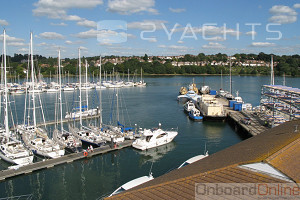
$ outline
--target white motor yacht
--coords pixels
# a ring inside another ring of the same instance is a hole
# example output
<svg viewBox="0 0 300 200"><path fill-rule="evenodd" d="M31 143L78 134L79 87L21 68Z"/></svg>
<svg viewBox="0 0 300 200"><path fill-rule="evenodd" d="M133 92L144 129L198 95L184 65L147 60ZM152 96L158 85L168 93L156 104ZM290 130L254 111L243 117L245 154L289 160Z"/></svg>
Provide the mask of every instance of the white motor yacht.
<svg viewBox="0 0 300 200"><path fill-rule="evenodd" d="M144 129L142 132L142 135L144 135L140 138L135 140L132 145L135 148L142 150L150 149L151 148L166 144L170 142L177 136L178 132L178 131L173 130L167 131L165 131L160 128L161 124L159 124L159 128L148 129Z"/></svg>

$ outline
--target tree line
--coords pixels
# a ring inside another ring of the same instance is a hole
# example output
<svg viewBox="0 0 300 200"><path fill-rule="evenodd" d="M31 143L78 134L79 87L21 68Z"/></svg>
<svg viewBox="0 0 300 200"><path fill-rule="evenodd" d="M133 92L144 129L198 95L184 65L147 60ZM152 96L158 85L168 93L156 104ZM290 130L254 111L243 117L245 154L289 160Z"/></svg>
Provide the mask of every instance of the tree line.
<svg viewBox="0 0 300 200"><path fill-rule="evenodd" d="M141 68L144 74L163 74L174 75L179 74L183 75L190 74L229 74L229 65L210 65L212 61L228 63L228 55L219 53L214 55L206 55L202 52L197 55L187 54L179 58L173 57L162 62L163 58L155 56L151 57L151 62L149 62L149 56L147 55L141 57L133 56L130 59L118 56L106 56L102 59L109 59L118 58L118 60L124 59L126 61L115 65L111 62L107 62L102 65L102 73L106 72L110 73L114 72L125 73L129 70L131 74L136 73L140 73ZM268 75L270 72L270 66L241 66L235 63L241 62L252 61L250 60L263 61L269 63L271 59L271 54L260 53L258 54L238 54L232 55L236 58L233 63L232 68L232 74L237 75ZM273 55L275 65L274 69L275 75L280 76L284 74L290 76L300 76L300 55ZM11 76L17 76L22 78L26 77L26 71L27 67L28 55L14 54L14 56L8 56L8 71ZM40 55L34 55L34 59L36 70L45 76L57 74L57 58L49 57L47 58ZM63 67L62 70L63 74L78 75L78 59L65 58L62 63ZM89 64L88 74L98 76L99 74L99 67L97 67L96 62L99 58L99 56L91 57L82 58L81 61L87 60ZM172 61L181 62L207 62L205 66L190 65L180 66L173 66ZM85 72L85 67L82 67L82 72Z"/></svg>

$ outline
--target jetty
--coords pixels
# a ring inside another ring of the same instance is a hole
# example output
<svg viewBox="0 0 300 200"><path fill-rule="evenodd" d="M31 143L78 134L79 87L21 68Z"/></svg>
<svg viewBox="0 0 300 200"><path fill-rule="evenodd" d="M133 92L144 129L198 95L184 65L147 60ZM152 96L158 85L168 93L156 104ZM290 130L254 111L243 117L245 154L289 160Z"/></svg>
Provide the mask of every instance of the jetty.
<svg viewBox="0 0 300 200"><path fill-rule="evenodd" d="M125 140L125 141L114 146L108 144L102 147L94 148L94 150L87 153L81 152L68 154L58 158L53 159L49 159L41 161L24 166L20 167L16 169L8 169L0 171L0 181L3 181L9 178L11 178L17 176L31 173L39 170L51 168L58 165L70 163L77 160L89 158L93 156L94 156L107 153L113 151L122 149L131 146L133 142L133 140Z"/></svg>

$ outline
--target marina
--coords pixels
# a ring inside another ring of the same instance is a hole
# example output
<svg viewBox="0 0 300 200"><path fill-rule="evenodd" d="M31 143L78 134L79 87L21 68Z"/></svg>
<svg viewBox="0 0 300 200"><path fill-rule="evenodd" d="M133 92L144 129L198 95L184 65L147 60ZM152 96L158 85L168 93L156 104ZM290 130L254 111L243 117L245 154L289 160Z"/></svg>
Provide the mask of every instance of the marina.
<svg viewBox="0 0 300 200"><path fill-rule="evenodd" d="M86 154L83 152L74 153L62 156L58 158L54 159L49 159L34 163L24 166L19 167L15 169L11 169L3 170L0 171L0 181L17 176L25 174L28 174L39 170L51 168L55 166L63 164L67 164L80 159L88 159L92 157L100 154L104 154L109 152L118 150L131 146L133 141L132 140L128 140L121 143L120 143L116 146L110 145L106 145L102 147L96 148Z"/></svg>
<svg viewBox="0 0 300 200"><path fill-rule="evenodd" d="M125 168L129 167L135 169L136 169L136 166L147 166L148 170L144 170L138 169L141 171L135 176L129 176L132 178L126 178L127 181L131 180L137 177L142 176L149 173L149 162L154 161L153 173L155 177L170 169L169 168L167 162L170 162L171 157L165 161L162 161L169 156L173 157L175 152L179 153L180 157L175 163L171 164L179 166L185 160L196 155L194 154L190 153L190 154L186 156L182 156L186 154L182 152L182 148L186 149L183 151L189 151L194 152L192 145L190 150L184 145L185 137L192 139L194 137L193 133L203 129L204 127L208 127L208 132L204 131L203 133L200 133L201 137L195 140L194 147L200 143L203 144L200 148L198 154L204 153L204 144L207 140L207 149L212 153L218 150L217 144L225 139L219 140L217 138L218 143L213 143L216 139L212 139L209 135L217 130L217 132L227 131L227 133L223 133L222 136L217 133L218 137L222 138L230 132L231 137L227 139L230 141L225 142L224 145L231 143L235 141L241 141L240 137L248 137L249 128L250 126L253 130L258 127L263 127L265 126L256 125L255 116L253 113L253 119L251 119L251 126L243 124L240 120L249 115L249 112L243 112L235 111L229 107L229 102L223 98L217 98L219 102L224 105L224 111L228 116L225 118L228 124L221 121L214 121L206 120L202 122L189 122L188 116L185 114L180 115L183 109L182 104L177 105L174 101L173 111L167 115L158 116L157 113L160 113L160 110L164 110L169 106L166 106L170 104L169 101L178 89L178 85L174 85L173 84L171 88L166 84L172 79L168 78L145 78L148 84L148 87L134 88L127 88L125 92L129 95L123 95L124 100L131 103L129 104L137 106L136 101L140 102L142 101L148 105L152 105L154 110L148 110L148 115L143 115L145 114L138 109L144 108L143 104L136 107L129 106L131 112L135 112L137 115L132 116L134 121L142 127L153 127L153 123L151 123L151 120L146 124L144 120L150 119L149 117L152 116L156 116L158 122L162 122L163 127L176 127L179 119L184 123L180 123L178 129L179 134L171 143L154 148L153 151L148 150L149 153L145 152L145 153L133 150L133 148L126 148L122 151L115 151L110 149L110 147L106 147L107 151L104 149L105 153L94 154L91 158L89 153L88 159L84 158L83 152L76 154L69 154L56 159L52 159L44 161L34 163L33 162L34 166L39 166L38 168L31 170L35 173L28 172L30 171L29 169L27 173L24 173L20 170L16 175L12 175L16 170L9 171L11 178L6 177L6 179L2 180L2 183L6 183L8 181L13 180L23 179L27 177L33 177L37 174L44 173L48 174L51 170L57 171L63 166L64 168L68 168L74 165L80 165L83 161L88 160L109 159L110 161L110 156L117 155L116 157L113 162L116 162L116 159L123 163L122 166L126 167L125 161L118 156L126 157L131 156L135 159L139 160L142 159L144 164L133 163ZM165 93L165 100L160 100L160 104L153 104L149 97L155 94L161 94L162 91L169 91L172 87L172 93ZM108 101L110 97L113 92L112 90L103 90L102 95L104 99L104 102ZM117 183L113 184L106 191L111 193L113 189L117 188L123 184ZM105 114L106 113L110 113L110 108L106 108L106 111L104 111L104 117L107 121L109 115ZM164 163L162 168L158 169L154 166L158 163ZM55 126L55 120L50 121L46 121L47 125L54 124ZM158 88L154 86L159 80L160 88L157 92ZM179 81L183 77L174 78L174 83ZM170 120L164 120L170 115L177 116L176 118L167 118ZM185 78L183 84L190 81L190 78ZM91 121L97 120L97 117L93 119L94 116L89 116ZM136 100L132 100L131 96L135 96L139 94ZM63 123L67 125L68 120L63 119ZM99 193L93 197L97 198L102 195ZM181 130L184 129L189 132L182 133ZM8 173L4 167L2 172ZM264 130L252 131L258 133ZM248 97L243 95L244 99L249 99ZM209 137L203 141L202 137ZM46 162L47 165L42 165L42 162ZM109 160L107 167L111 166ZM212 83L210 87L215 87ZM193 127L193 131L188 130ZM46 93L42 95L51 95ZM120 170L118 167L114 170ZM254 104L257 100L252 101ZM38 123L38 125L42 125L42 123ZM206 136L201 134L209 134ZM72 118L71 122L75 121ZM237 127L235 129L235 122ZM189 143L192 141L185 141ZM38 170L40 169L47 169L45 170ZM78 119L75 119L77 123ZM131 145L128 143L128 147ZM126 140L125 142L130 142ZM40 167L38 163L40 163ZM125 181L121 183L125 183ZM246 130L245 132L244 127ZM69 158L70 155L70 161Z"/></svg>

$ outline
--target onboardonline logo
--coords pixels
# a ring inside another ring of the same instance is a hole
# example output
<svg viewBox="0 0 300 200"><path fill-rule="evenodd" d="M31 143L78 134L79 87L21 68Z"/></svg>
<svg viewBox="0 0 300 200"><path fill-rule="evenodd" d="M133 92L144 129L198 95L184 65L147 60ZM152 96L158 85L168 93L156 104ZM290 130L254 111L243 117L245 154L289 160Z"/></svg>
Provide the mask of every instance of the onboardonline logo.
<svg viewBox="0 0 300 200"><path fill-rule="evenodd" d="M299 184L293 183L195 183L195 199L210 199L215 197L220 198L228 198L231 196L235 196L239 198L246 199L250 198L277 199L300 199L300 189Z"/></svg>

